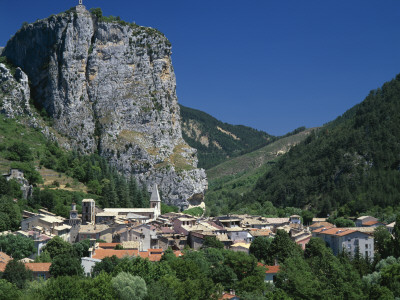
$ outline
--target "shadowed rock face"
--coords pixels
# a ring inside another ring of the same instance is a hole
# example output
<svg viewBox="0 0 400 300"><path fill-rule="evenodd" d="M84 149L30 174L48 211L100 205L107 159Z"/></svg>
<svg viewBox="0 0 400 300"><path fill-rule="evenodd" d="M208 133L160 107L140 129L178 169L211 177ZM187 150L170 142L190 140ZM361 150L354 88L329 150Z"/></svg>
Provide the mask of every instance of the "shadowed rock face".
<svg viewBox="0 0 400 300"><path fill-rule="evenodd" d="M15 65L20 67L28 76L31 83L31 95L37 104L43 107L54 120L54 128L64 136L68 137L68 142L59 141L66 149L77 149L84 153L91 153L97 150L122 172L127 175L134 174L142 182L150 186L154 183L158 184L165 200L172 204L186 207L188 198L203 193L207 185L205 171L197 168L196 151L188 146L182 139L179 107L177 103L175 76L171 61L171 45L164 35L153 29L130 24L121 24L117 22L100 22L86 10L66 12L25 26L8 42L3 54Z"/></svg>

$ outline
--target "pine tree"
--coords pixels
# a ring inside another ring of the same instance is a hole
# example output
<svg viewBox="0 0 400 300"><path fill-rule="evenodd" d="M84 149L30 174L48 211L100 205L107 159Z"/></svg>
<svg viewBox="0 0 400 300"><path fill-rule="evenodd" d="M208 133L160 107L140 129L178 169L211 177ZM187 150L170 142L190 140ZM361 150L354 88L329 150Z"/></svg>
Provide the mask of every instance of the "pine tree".
<svg viewBox="0 0 400 300"><path fill-rule="evenodd" d="M139 206L138 197L138 189L137 182L134 176L131 176L129 183L129 188L128 186L129 192L129 196L131 204L132 202L133 207L141 207Z"/></svg>

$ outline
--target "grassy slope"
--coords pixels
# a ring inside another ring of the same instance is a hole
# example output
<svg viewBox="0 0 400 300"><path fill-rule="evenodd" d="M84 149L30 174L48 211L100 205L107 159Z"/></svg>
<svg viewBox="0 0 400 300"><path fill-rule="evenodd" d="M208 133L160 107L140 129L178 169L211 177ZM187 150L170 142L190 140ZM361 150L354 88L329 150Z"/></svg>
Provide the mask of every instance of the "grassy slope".
<svg viewBox="0 0 400 300"><path fill-rule="evenodd" d="M222 163L208 170L207 173L209 181L209 189L206 195L206 200L217 197L218 198L223 198L225 193L229 192L241 195L242 194L251 191L254 187L258 179L268 171L277 158L281 156L285 152L292 146L297 144L306 138L312 129L308 129L306 130L294 135L280 139L264 147L257 150L229 160Z"/></svg>
<svg viewBox="0 0 400 300"><path fill-rule="evenodd" d="M85 185L62 173L47 169L43 167L39 169L39 160L43 157L46 150L46 146L47 140L43 134L39 130L26 126L18 120L10 119L0 114L0 170L1 174L7 173L9 170L13 161L7 159L8 153L7 148L15 142L23 142L29 145L30 150L34 153L34 161L33 163L43 178L44 182L40 187L51 186L54 181L58 181L60 184L60 189L64 189L70 191L87 192L87 189ZM69 183L70 187L69 188L65 188L66 183Z"/></svg>
<svg viewBox="0 0 400 300"><path fill-rule="evenodd" d="M308 129L295 135L280 139L268 145L249 153L228 160L206 171L210 181L222 178L222 177L234 175L242 173L248 173L250 174L255 172L266 163L275 159L289 150L291 146L298 144L301 141L309 134L312 129Z"/></svg>

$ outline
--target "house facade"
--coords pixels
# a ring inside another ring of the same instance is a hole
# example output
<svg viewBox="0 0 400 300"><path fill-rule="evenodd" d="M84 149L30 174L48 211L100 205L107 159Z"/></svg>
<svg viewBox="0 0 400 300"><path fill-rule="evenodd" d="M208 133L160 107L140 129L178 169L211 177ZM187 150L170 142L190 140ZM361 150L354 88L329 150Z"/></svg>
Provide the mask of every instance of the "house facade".
<svg viewBox="0 0 400 300"><path fill-rule="evenodd" d="M343 252L346 252L353 256L359 251L362 256L373 259L374 255L374 240L373 236L367 233L362 232L344 228L330 228L328 229L322 228L314 231L312 234L314 237L318 237L324 240L328 246L332 249L335 256Z"/></svg>

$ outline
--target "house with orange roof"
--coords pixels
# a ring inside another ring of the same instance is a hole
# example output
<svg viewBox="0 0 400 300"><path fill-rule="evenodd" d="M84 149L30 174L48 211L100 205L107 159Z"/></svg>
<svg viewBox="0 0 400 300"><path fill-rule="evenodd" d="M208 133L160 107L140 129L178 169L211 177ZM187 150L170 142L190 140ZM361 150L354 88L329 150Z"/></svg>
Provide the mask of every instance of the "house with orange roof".
<svg viewBox="0 0 400 300"><path fill-rule="evenodd" d="M115 255L116 257L121 258L128 256L128 257L137 256L139 252L138 250L128 250L122 249L124 250L106 249L99 248L95 249L93 254L92 254L91 258L99 259L101 260L105 258L106 257L110 257Z"/></svg>
<svg viewBox="0 0 400 300"><path fill-rule="evenodd" d="M33 278L36 279L42 279L47 280L50 276L50 269L51 263L25 263L25 268L31 270L33 274ZM4 273L7 264L5 263L0 263L0 273Z"/></svg>
<svg viewBox="0 0 400 300"><path fill-rule="evenodd" d="M274 283L276 276L280 269L280 266L278 265L268 266L261 264L263 263L258 263L258 266L264 267L265 269L265 277L264 282L269 283Z"/></svg>
<svg viewBox="0 0 400 300"><path fill-rule="evenodd" d="M373 235L363 232L351 229L352 228L339 228L333 227L331 228L321 228L313 231L312 233L313 237L317 237L323 239L326 243L332 250L335 255L337 255L345 251L346 252L353 256L354 256L358 250L362 256L372 258L374 257L374 240Z"/></svg>
<svg viewBox="0 0 400 300"><path fill-rule="evenodd" d="M370 216L362 216L358 218L357 218L355 222L355 225L358 227L369 226L379 222L377 218Z"/></svg>
<svg viewBox="0 0 400 300"><path fill-rule="evenodd" d="M6 264L11 260L13 259L5 253L4 252L0 252L0 263L4 263Z"/></svg>
<svg viewBox="0 0 400 300"><path fill-rule="evenodd" d="M381 222L377 221L366 221L368 222L364 222L362 225L362 227L371 227L386 226L386 223Z"/></svg>
<svg viewBox="0 0 400 300"><path fill-rule="evenodd" d="M229 293L225 292L223 293L222 297L219 298L219 300L223 300L227 299L232 300L241 300L239 299L241 298L236 295L234 290L231 290Z"/></svg>
<svg viewBox="0 0 400 300"><path fill-rule="evenodd" d="M30 270L31 270L35 279L43 279L45 280L49 278L50 276L50 269L51 263L25 263L25 267Z"/></svg>

